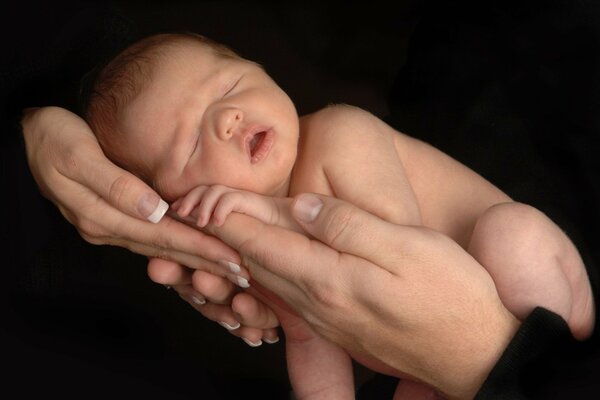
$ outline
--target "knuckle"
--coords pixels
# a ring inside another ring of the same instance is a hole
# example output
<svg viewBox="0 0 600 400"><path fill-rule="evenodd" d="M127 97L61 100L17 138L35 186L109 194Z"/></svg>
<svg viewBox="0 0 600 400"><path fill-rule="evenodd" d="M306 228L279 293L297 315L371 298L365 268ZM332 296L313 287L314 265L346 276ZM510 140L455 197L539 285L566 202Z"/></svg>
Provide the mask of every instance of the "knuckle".
<svg viewBox="0 0 600 400"><path fill-rule="evenodd" d="M346 304L345 300L346 296L334 285L325 282L321 283L317 283L313 282L306 290L310 295L317 306L323 310L332 311L335 315L340 310L344 308Z"/></svg>
<svg viewBox="0 0 600 400"><path fill-rule="evenodd" d="M74 176L77 174L79 153L81 152L80 145L74 144L62 149L62 154L57 154L56 152L50 153L51 161L52 164L56 165L59 170L63 173L68 176Z"/></svg>
<svg viewBox="0 0 600 400"><path fill-rule="evenodd" d="M324 233L326 242L335 248L338 244L339 241L343 240L345 235L349 228L354 223L355 215L350 208L344 207L339 207L333 211L332 218L329 218L326 224Z"/></svg>
<svg viewBox="0 0 600 400"><path fill-rule="evenodd" d="M87 218L75 218L74 224L77 228L81 236L87 241L93 244L99 244L100 239L104 234L104 230L96 223L92 220Z"/></svg>
<svg viewBox="0 0 600 400"><path fill-rule="evenodd" d="M116 179L112 182L109 189L109 193L108 197L110 202L114 204L120 204L124 196L131 191L131 189L134 184L134 179L130 176L126 174L122 174Z"/></svg>
<svg viewBox="0 0 600 400"><path fill-rule="evenodd" d="M347 298L341 292L333 290L326 290L324 287L323 290L318 289L314 290L310 293L313 303L312 312L303 316L307 321L319 331L327 337L331 339L337 337L336 333L339 328L345 324L345 318L349 315L354 314L348 308Z"/></svg>
<svg viewBox="0 0 600 400"><path fill-rule="evenodd" d="M169 250L166 250L171 248L170 244L168 243L168 239L163 240L163 239L154 237L151 241L151 245L155 250L156 248L157 256L158 257L163 259L167 259L166 255L168 251Z"/></svg>
<svg viewBox="0 0 600 400"><path fill-rule="evenodd" d="M165 260L171 260L169 253L167 249L162 247L155 247L155 252L154 257L159 258Z"/></svg>
<svg viewBox="0 0 600 400"><path fill-rule="evenodd" d="M223 194L221 198L221 201L228 204L234 204L239 202L243 200L243 195L239 192L228 192L224 194Z"/></svg>
<svg viewBox="0 0 600 400"><path fill-rule="evenodd" d="M208 190L209 192L218 194L224 192L226 188L225 186L218 184L214 184L216 185L212 185Z"/></svg>
<svg viewBox="0 0 600 400"><path fill-rule="evenodd" d="M102 240L98 237L89 235L81 231L79 231L80 236L87 242L94 245L100 245L104 244Z"/></svg>

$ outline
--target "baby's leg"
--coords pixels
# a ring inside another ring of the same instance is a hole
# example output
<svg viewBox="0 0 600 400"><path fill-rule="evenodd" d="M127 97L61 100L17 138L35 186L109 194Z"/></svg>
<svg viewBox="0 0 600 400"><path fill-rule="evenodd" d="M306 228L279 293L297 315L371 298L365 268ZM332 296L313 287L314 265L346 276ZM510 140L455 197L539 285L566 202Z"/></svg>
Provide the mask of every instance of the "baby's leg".
<svg viewBox="0 0 600 400"><path fill-rule="evenodd" d="M590 284L582 259L574 245L561 229L537 209L520 203L503 203L491 207L479 218L473 232L468 250L488 271L494 280L501 299L507 308L519 319L524 319L538 305L558 314L566 320L574 336L580 340L589 336L593 327L594 317L594 307Z"/></svg>

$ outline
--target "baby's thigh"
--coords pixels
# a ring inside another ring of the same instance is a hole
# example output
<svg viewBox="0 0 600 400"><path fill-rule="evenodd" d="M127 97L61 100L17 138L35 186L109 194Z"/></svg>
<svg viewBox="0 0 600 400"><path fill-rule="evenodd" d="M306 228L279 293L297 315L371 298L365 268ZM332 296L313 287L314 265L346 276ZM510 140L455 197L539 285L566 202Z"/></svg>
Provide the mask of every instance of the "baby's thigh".
<svg viewBox="0 0 600 400"><path fill-rule="evenodd" d="M558 226L539 210L521 203L511 202L492 206L479 218L473 232L468 250L488 271L494 280L501 299L507 308L520 319L524 319L536 306L542 306L553 311L569 321L573 304L572 291L588 282L583 263L574 245Z"/></svg>

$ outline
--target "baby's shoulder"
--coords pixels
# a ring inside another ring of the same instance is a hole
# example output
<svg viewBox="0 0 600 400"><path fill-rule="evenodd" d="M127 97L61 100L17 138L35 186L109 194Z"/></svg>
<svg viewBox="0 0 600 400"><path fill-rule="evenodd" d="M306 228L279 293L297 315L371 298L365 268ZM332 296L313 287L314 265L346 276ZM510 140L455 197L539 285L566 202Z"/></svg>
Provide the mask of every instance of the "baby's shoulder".
<svg viewBox="0 0 600 400"><path fill-rule="evenodd" d="M382 128L385 123L369 111L353 106L345 104L334 104L300 118L300 129L302 141L312 150L317 149L325 149L359 145L370 141L389 140L388 131Z"/></svg>
<svg viewBox="0 0 600 400"><path fill-rule="evenodd" d="M345 130L366 124L371 124L380 119L368 111L358 107L346 104L331 104L319 110L304 116L300 118L301 129L307 133L312 133L317 132Z"/></svg>

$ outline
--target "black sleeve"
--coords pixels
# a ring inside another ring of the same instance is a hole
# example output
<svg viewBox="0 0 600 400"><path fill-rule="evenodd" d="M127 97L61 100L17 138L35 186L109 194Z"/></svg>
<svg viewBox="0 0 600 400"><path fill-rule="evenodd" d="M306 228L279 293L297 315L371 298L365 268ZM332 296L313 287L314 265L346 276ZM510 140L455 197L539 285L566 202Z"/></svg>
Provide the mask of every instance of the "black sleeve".
<svg viewBox="0 0 600 400"><path fill-rule="evenodd" d="M476 396L476 400L491 399L525 399L529 397L524 394L522 379L531 373L530 369L534 369L535 361L547 352L551 352L552 347L560 346L560 342L569 341L570 332L564 320L557 315L543 308L536 308L522 324L520 328L486 380Z"/></svg>

